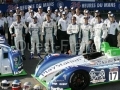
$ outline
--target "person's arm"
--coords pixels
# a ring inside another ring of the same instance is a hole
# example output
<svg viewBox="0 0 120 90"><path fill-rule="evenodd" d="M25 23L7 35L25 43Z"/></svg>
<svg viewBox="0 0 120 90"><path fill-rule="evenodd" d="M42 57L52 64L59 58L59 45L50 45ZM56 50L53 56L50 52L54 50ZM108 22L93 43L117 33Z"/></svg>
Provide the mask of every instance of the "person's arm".
<svg viewBox="0 0 120 90"><path fill-rule="evenodd" d="M46 22L43 22L42 29L42 35L45 35L45 28L44 23Z"/></svg>
<svg viewBox="0 0 120 90"><path fill-rule="evenodd" d="M29 33L28 32L28 29L25 23L23 23L23 27L25 28L25 34Z"/></svg>
<svg viewBox="0 0 120 90"><path fill-rule="evenodd" d="M16 34L14 34L12 30L14 27L14 21L9 28L9 31L12 36L16 36Z"/></svg>
<svg viewBox="0 0 120 90"><path fill-rule="evenodd" d="M57 27L56 22L52 22L54 23L54 35L57 36Z"/></svg>
<svg viewBox="0 0 120 90"><path fill-rule="evenodd" d="M71 23L69 26L68 24L67 30L67 34L70 34L68 35L72 34Z"/></svg>
<svg viewBox="0 0 120 90"><path fill-rule="evenodd" d="M107 28L105 24L103 24L102 29L103 32L102 37L104 40L107 36Z"/></svg>

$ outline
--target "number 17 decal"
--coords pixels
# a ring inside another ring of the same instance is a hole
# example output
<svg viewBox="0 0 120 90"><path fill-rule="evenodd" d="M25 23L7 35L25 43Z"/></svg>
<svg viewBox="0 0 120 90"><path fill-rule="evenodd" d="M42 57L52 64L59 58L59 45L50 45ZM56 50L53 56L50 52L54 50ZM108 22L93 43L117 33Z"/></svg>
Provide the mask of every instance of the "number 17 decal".
<svg viewBox="0 0 120 90"><path fill-rule="evenodd" d="M118 80L118 71L111 71L113 72L109 72L109 81L113 81Z"/></svg>

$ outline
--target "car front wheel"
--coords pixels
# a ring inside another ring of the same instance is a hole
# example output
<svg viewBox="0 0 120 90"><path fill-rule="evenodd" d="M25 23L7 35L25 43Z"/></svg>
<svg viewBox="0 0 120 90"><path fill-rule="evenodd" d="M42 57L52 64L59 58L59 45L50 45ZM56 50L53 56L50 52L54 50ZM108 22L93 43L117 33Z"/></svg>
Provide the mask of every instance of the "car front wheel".
<svg viewBox="0 0 120 90"><path fill-rule="evenodd" d="M87 87L89 86L90 82L90 78L89 73L83 70L76 70L78 71L74 71L71 75L69 81L69 85L71 89L72 90L83 90Z"/></svg>

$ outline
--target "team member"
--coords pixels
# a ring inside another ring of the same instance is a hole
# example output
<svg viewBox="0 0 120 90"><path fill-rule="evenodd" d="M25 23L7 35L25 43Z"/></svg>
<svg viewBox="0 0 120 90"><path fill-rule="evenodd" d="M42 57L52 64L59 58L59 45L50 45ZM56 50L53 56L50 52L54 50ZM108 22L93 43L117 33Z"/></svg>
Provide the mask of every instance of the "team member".
<svg viewBox="0 0 120 90"><path fill-rule="evenodd" d="M69 35L69 39L70 49L72 53L72 55L76 55L77 53L77 47L76 47L78 42L78 38L79 26L80 25L76 24L76 17L72 17L72 23L68 25L67 30L67 34Z"/></svg>
<svg viewBox="0 0 120 90"><path fill-rule="evenodd" d="M63 11L63 7L61 5L59 8L59 11Z"/></svg>
<svg viewBox="0 0 120 90"><path fill-rule="evenodd" d="M96 26L93 27L94 37L94 41L97 53L98 52L100 52L100 46L102 41L104 41L107 35L107 28L105 24L101 21L101 15L97 15L99 16L96 16L98 23L94 25Z"/></svg>
<svg viewBox="0 0 120 90"><path fill-rule="evenodd" d="M118 31L120 31L119 24L116 22L114 14L111 14L110 17L110 21L111 22L107 23L108 33L108 35L106 39L106 41L111 45L109 46L116 47L117 47L117 39Z"/></svg>
<svg viewBox="0 0 120 90"><path fill-rule="evenodd" d="M23 38L24 32L23 34L23 29L24 27L26 32L24 33L27 33L27 26L23 23L21 21L21 16L19 15L16 16L16 21L12 23L12 24L9 29L10 33L14 38L15 47L18 49L19 49L19 45L20 43L21 53L24 60L25 60L24 54L24 50L26 47L24 49L23 44ZM14 28L14 34L12 30L12 29Z"/></svg>
<svg viewBox="0 0 120 90"><path fill-rule="evenodd" d="M32 6L28 6L28 12L25 13L25 17L26 19L30 16L31 10L33 10ZM34 13L35 15L35 12Z"/></svg>
<svg viewBox="0 0 120 90"><path fill-rule="evenodd" d="M1 35L5 35L5 31L7 22L7 19L4 17L3 16L1 9L0 11L0 33Z"/></svg>
<svg viewBox="0 0 120 90"><path fill-rule="evenodd" d="M34 52L35 48L35 44L36 44L37 54L40 58L40 47L39 49L40 45L40 36L41 32L40 34L41 25L38 23L37 22L37 18L35 15L33 18L33 22L29 24L29 32L31 36L31 60L33 58L34 54L35 50Z"/></svg>
<svg viewBox="0 0 120 90"><path fill-rule="evenodd" d="M58 23L58 27L60 30L60 35L59 33L60 37L61 49L61 53L64 53L65 49L65 47L66 45L68 49L69 44L68 40L69 42L69 37L66 31L67 31L67 28L70 22L69 17L68 19L65 12L62 12L62 17L63 18L59 19Z"/></svg>
<svg viewBox="0 0 120 90"><path fill-rule="evenodd" d="M51 7L48 7L47 9L47 13L51 16L51 20L54 20L55 19L55 15L56 14L52 13L52 11ZM46 18L46 14L44 17L44 21Z"/></svg>
<svg viewBox="0 0 120 90"><path fill-rule="evenodd" d="M39 6L38 8L38 12L34 14L36 15L34 16L37 16L39 22L43 23L45 14L47 13L43 12L43 10L42 6Z"/></svg>
<svg viewBox="0 0 120 90"><path fill-rule="evenodd" d="M81 22L79 23L83 24L84 22L84 16L89 17L88 18L88 23L90 23L91 19L92 21L93 16L91 16L89 10L85 10L84 13L84 15L81 19Z"/></svg>
<svg viewBox="0 0 120 90"><path fill-rule="evenodd" d="M21 9L20 12L21 18L21 22L25 23L26 22L25 13L24 15L24 10Z"/></svg>
<svg viewBox="0 0 120 90"><path fill-rule="evenodd" d="M15 20L15 18L13 16L13 11L11 9L9 12L9 16L7 17L8 27L8 33L7 31L8 35L8 44L11 45L12 45L12 41L11 43L12 39L11 41L11 35L9 31L9 28L11 25Z"/></svg>
<svg viewBox="0 0 120 90"><path fill-rule="evenodd" d="M92 27L91 26L88 22L88 17L86 16L84 16L84 23L80 26L80 30L79 37L81 40L80 48L79 51L79 55L83 53L84 50L86 50L88 46L88 42L91 38L92 40ZM86 49L85 48L86 46Z"/></svg>
<svg viewBox="0 0 120 90"><path fill-rule="evenodd" d="M18 7L16 7L16 11L13 15L13 16L16 21L16 17L19 13L20 15L20 8Z"/></svg>
<svg viewBox="0 0 120 90"><path fill-rule="evenodd" d="M108 13L108 18L104 20L104 24L108 25L106 24L109 23L110 23L110 16L112 12L110 10Z"/></svg>
<svg viewBox="0 0 120 90"><path fill-rule="evenodd" d="M75 8L73 7L71 7L71 15L73 16L75 13Z"/></svg>
<svg viewBox="0 0 120 90"><path fill-rule="evenodd" d="M94 14L94 16L91 20L90 23L93 27L96 23L98 23L96 16L100 15L100 14L99 10L96 10ZM101 18L102 23L103 21L103 19Z"/></svg>
<svg viewBox="0 0 120 90"><path fill-rule="evenodd" d="M69 11L68 7L66 5L64 8L65 13L66 11L67 19L68 17L71 21L72 15Z"/></svg>
<svg viewBox="0 0 120 90"><path fill-rule="evenodd" d="M26 25L29 26L29 23L33 22L34 11L32 10L30 11L30 15L26 20ZM28 32L25 37L26 44L29 49L31 48L31 41L30 43L31 39L30 41L30 36L29 32Z"/></svg>
<svg viewBox="0 0 120 90"><path fill-rule="evenodd" d="M72 16L75 16L76 18L77 25L78 23L79 25L82 17L83 17L83 13L82 15L79 8L76 8L76 14Z"/></svg>
<svg viewBox="0 0 120 90"><path fill-rule="evenodd" d="M57 28L56 23L55 22L51 20L51 18L49 14L46 15L46 20L47 21L43 22L42 29L42 31L45 42L45 50L46 54L48 54L50 49L49 48L49 41L51 44L52 53L55 53L54 44L54 37L56 36Z"/></svg>

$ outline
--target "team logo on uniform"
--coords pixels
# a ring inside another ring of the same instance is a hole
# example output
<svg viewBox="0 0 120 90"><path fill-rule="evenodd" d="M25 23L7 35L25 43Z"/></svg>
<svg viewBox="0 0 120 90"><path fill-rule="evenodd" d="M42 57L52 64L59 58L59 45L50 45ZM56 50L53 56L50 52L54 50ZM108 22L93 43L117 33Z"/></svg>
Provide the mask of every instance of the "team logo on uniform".
<svg viewBox="0 0 120 90"><path fill-rule="evenodd" d="M64 6L64 3L60 1L60 2L57 3L57 7L59 8L60 6Z"/></svg>

